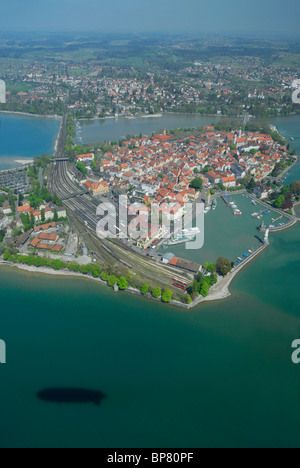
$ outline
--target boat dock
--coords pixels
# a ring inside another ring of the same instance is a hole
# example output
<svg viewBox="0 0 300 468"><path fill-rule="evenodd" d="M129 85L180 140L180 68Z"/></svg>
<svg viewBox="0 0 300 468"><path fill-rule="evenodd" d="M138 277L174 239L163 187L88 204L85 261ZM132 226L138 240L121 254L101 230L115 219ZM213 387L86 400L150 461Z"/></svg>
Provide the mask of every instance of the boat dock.
<svg viewBox="0 0 300 468"><path fill-rule="evenodd" d="M266 228L264 239L261 239L259 236L255 236L258 241L260 242L260 246L255 250L254 249L250 249L249 248L248 253L243 253L242 257L237 257L237 259L235 263L237 263L237 267L234 268L236 268L242 265L246 262L248 263L248 261L255 257L259 252L267 246L269 245L269 234L270 230Z"/></svg>
<svg viewBox="0 0 300 468"><path fill-rule="evenodd" d="M226 203L225 204L229 206L230 200L228 196L222 196L222 200Z"/></svg>
<svg viewBox="0 0 300 468"><path fill-rule="evenodd" d="M252 213L251 216L255 218L255 217L259 219L262 215L265 215L270 214L270 211L265 209L257 213Z"/></svg>
<svg viewBox="0 0 300 468"><path fill-rule="evenodd" d="M233 213L235 216L239 216L243 214L242 213L239 209L235 202L232 201L231 202L229 197L224 195L222 198L226 205L232 209Z"/></svg>

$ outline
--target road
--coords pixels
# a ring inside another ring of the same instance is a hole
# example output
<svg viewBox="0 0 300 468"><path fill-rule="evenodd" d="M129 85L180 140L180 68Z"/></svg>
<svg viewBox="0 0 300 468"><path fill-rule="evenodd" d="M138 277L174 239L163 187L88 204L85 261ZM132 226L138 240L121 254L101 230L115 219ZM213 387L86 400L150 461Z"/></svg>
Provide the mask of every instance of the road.
<svg viewBox="0 0 300 468"><path fill-rule="evenodd" d="M40 166L38 178L40 183L41 188L43 185L43 168L41 167Z"/></svg>

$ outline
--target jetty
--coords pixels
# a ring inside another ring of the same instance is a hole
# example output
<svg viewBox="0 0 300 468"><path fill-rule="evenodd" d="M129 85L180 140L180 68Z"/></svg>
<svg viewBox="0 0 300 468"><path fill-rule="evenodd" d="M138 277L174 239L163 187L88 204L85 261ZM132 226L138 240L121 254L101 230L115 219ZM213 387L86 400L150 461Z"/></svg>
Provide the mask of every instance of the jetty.
<svg viewBox="0 0 300 468"><path fill-rule="evenodd" d="M251 216L255 218L256 216L256 218L260 218L262 215L266 215L270 213L270 210L269 210L263 209L265 210L262 210L259 212L252 213Z"/></svg>
<svg viewBox="0 0 300 468"><path fill-rule="evenodd" d="M261 244L255 251L249 252L249 256L239 260L239 262L226 277L219 278L218 283L212 287L209 296L205 297L200 296L194 301L189 305L183 305L183 308L190 309L200 304L205 302L225 299L231 295L229 291L229 287L234 278L243 270L243 268L251 262L258 256L267 248L269 247L269 234L270 230L268 228L265 234L264 239L259 239ZM174 300L172 302L173 305L177 305Z"/></svg>

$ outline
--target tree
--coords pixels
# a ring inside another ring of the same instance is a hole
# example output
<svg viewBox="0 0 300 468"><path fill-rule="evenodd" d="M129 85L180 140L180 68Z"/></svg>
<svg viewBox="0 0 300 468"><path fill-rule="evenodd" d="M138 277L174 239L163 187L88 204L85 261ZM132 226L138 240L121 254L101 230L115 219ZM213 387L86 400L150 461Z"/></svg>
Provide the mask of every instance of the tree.
<svg viewBox="0 0 300 468"><path fill-rule="evenodd" d="M83 162L79 161L78 160L77 166L76 166L78 170L82 173L83 176L86 176L88 174L88 170L84 164Z"/></svg>
<svg viewBox="0 0 300 468"><path fill-rule="evenodd" d="M92 269L92 274L94 278L99 278L100 274L100 266L98 265L94 265Z"/></svg>
<svg viewBox="0 0 300 468"><path fill-rule="evenodd" d="M80 267L80 271L81 273L86 275L90 273L90 266L88 265L81 265Z"/></svg>
<svg viewBox="0 0 300 468"><path fill-rule="evenodd" d="M199 290L200 294L204 297L207 297L209 293L210 288L209 284L205 281L203 281L200 287L200 292Z"/></svg>
<svg viewBox="0 0 300 468"><path fill-rule="evenodd" d="M114 287L118 282L118 278L116 276L112 275L111 274L108 278L108 284L110 287Z"/></svg>
<svg viewBox="0 0 300 468"><path fill-rule="evenodd" d="M7 250L6 250L3 255L3 259L6 261L11 259L12 256L11 255L9 251Z"/></svg>
<svg viewBox="0 0 300 468"><path fill-rule="evenodd" d="M109 276L109 274L107 272L103 271L100 276L102 281L107 281Z"/></svg>
<svg viewBox="0 0 300 468"><path fill-rule="evenodd" d="M5 236L5 232L6 231L2 230L0 232L0 243L2 243Z"/></svg>
<svg viewBox="0 0 300 468"><path fill-rule="evenodd" d="M30 220L30 227L33 228L35 223L35 219L33 214L31 211Z"/></svg>
<svg viewBox="0 0 300 468"><path fill-rule="evenodd" d="M216 264L216 271L223 276L226 276L232 269L231 263L228 259L221 257L219 257Z"/></svg>
<svg viewBox="0 0 300 468"><path fill-rule="evenodd" d="M97 156L95 155L93 160L91 164L91 168L94 172L96 169Z"/></svg>
<svg viewBox="0 0 300 468"><path fill-rule="evenodd" d="M56 207L54 210L54 215L53 219L56 223L57 222L59 218L58 217L58 213Z"/></svg>
<svg viewBox="0 0 300 468"><path fill-rule="evenodd" d="M128 282L126 278L127 277L121 276L119 280L118 281L118 285L120 290L126 290L128 286Z"/></svg>
<svg viewBox="0 0 300 468"><path fill-rule="evenodd" d="M155 287L152 291L152 295L154 298L158 298L161 297L162 293L161 288L157 287Z"/></svg>
<svg viewBox="0 0 300 468"><path fill-rule="evenodd" d="M300 182L293 182L291 185L291 190L294 195L300 195Z"/></svg>
<svg viewBox="0 0 300 468"><path fill-rule="evenodd" d="M282 193L282 195L278 195L280 196L275 200L274 205L274 207L279 209L280 208L282 207L284 200L285 202L285 197Z"/></svg>
<svg viewBox="0 0 300 468"><path fill-rule="evenodd" d="M216 268L214 264L214 263L205 262L203 266L203 267L206 271L210 273L214 273L216 272Z"/></svg>
<svg viewBox="0 0 300 468"><path fill-rule="evenodd" d="M57 259L58 260L54 260L52 264L53 269L56 270L60 270L62 268L63 264L63 262L61 260Z"/></svg>
<svg viewBox="0 0 300 468"><path fill-rule="evenodd" d="M188 293L186 300L187 300L187 304L191 304L192 303L192 299L190 295Z"/></svg>
<svg viewBox="0 0 300 468"><path fill-rule="evenodd" d="M212 286L217 283L218 279L217 280L217 276L214 272L210 277L210 285Z"/></svg>
<svg viewBox="0 0 300 468"><path fill-rule="evenodd" d="M163 293L162 296L162 301L166 303L170 303L172 299L173 295L173 293L169 288L165 288Z"/></svg>
<svg viewBox="0 0 300 468"><path fill-rule="evenodd" d="M147 283L143 285L140 290L143 295L146 295L149 291L149 283L148 285Z"/></svg>
<svg viewBox="0 0 300 468"><path fill-rule="evenodd" d="M41 214L41 218L42 222L45 222L45 211L46 210L42 209Z"/></svg>
<svg viewBox="0 0 300 468"><path fill-rule="evenodd" d="M253 190L256 186L257 184L254 179L255 178L251 178L251 179L248 184L247 188L251 190Z"/></svg>
<svg viewBox="0 0 300 468"><path fill-rule="evenodd" d="M198 191L201 191L203 183L203 181L200 177L196 177L198 178L193 179L190 184L190 187L193 188Z"/></svg>
<svg viewBox="0 0 300 468"><path fill-rule="evenodd" d="M204 276L202 273L203 272L199 272L196 277L196 280L197 282L201 282L203 280Z"/></svg>

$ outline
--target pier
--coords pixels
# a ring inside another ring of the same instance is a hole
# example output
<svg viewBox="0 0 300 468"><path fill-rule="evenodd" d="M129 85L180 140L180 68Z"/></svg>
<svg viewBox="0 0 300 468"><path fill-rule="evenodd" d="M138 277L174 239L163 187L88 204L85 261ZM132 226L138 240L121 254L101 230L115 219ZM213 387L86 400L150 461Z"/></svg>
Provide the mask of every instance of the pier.
<svg viewBox="0 0 300 468"><path fill-rule="evenodd" d="M285 217L287 221L283 226L278 226L270 228L270 232L280 232L290 228L294 226L300 219L295 215L291 215L288 213L284 212L280 209L278 209L259 199L253 194L250 195L246 190L243 190L238 192L234 192L229 195L220 195L225 204L230 207L230 196L241 194L245 194L255 201L257 203L266 208L258 213L253 213L253 217L258 217L263 215L267 211L271 211L280 215L274 222Z"/></svg>
<svg viewBox="0 0 300 468"><path fill-rule="evenodd" d="M221 197L223 201L224 201L227 206L231 206L228 204L230 203L229 198L225 197L227 196L222 195Z"/></svg>
<svg viewBox="0 0 300 468"><path fill-rule="evenodd" d="M261 212L256 213L252 213L251 216L254 217L259 218L263 215L265 214L269 214L271 209L271 208L268 210L264 210L266 209L259 211Z"/></svg>
<svg viewBox="0 0 300 468"><path fill-rule="evenodd" d="M206 302L218 300L222 300L230 296L229 287L231 283L234 279L243 269L246 266L251 262L265 250L269 245L268 233L264 240L262 240L262 245L258 247L256 251L251 254L235 267L232 270L227 276L223 278L219 278L218 283L212 287L208 296L204 297L200 296L194 301L191 304L187 305L180 304L180 306L187 309L191 309L200 304ZM173 305L177 305L175 301L171 301Z"/></svg>

